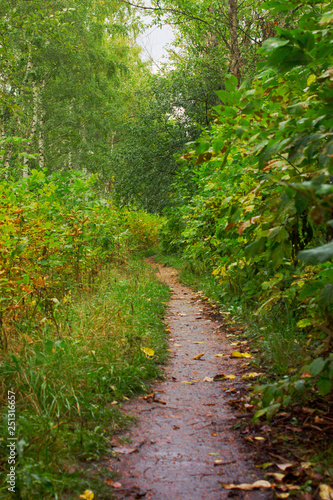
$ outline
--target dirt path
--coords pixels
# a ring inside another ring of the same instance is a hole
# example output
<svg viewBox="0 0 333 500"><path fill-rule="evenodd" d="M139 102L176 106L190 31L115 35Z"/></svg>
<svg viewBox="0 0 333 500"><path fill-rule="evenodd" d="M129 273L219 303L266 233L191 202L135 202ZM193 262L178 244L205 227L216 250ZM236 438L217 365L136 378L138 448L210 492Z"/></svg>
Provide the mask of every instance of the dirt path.
<svg viewBox="0 0 333 500"><path fill-rule="evenodd" d="M122 435L122 443L127 439L131 444L121 444L138 450L126 455L120 453L113 467L119 471L119 481L123 487L116 493L119 498L141 498L155 500L214 500L235 497L239 499L264 500L272 498L270 492L260 491L245 492L237 490L226 491L219 482L251 483L260 478L258 471L254 466L248 452L232 428L238 420L228 407L225 391L232 387L233 381L208 382L203 379L220 373L233 374L242 361L225 356L234 349L221 332L221 324L204 316L202 304L195 293L178 282L176 271L170 268L159 266L159 278L168 283L172 291L172 297L169 306L166 321L170 330L170 348L173 356L165 370L166 381L154 385L154 396L134 400L126 405L125 410L138 418L137 424L127 433ZM201 353L205 354L198 360L192 359ZM219 353L224 353L222 359L214 355Z"/></svg>

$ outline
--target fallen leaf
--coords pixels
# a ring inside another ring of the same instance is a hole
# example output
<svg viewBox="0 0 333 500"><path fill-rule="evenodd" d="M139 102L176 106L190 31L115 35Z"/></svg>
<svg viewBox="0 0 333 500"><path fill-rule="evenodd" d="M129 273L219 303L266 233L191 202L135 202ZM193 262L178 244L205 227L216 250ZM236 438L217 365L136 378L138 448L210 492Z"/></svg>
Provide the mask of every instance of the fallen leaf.
<svg viewBox="0 0 333 500"><path fill-rule="evenodd" d="M285 475L286 474L276 473L267 473L267 476L271 476L275 478L278 481L282 481L284 479Z"/></svg>
<svg viewBox="0 0 333 500"><path fill-rule="evenodd" d="M247 380L256 378L261 375L261 373L253 372L246 374L242 376L242 380Z"/></svg>
<svg viewBox="0 0 333 500"><path fill-rule="evenodd" d="M182 347L182 345L177 343L173 344L175 347Z"/></svg>
<svg viewBox="0 0 333 500"><path fill-rule="evenodd" d="M107 484L110 486L112 486L114 483L114 481L110 479L106 479L105 482Z"/></svg>
<svg viewBox="0 0 333 500"><path fill-rule="evenodd" d="M257 466L256 467L264 469L264 470L272 466L273 465L275 465L271 462L267 462Z"/></svg>
<svg viewBox="0 0 333 500"><path fill-rule="evenodd" d="M205 341L198 341L194 342L194 344L204 344L208 342Z"/></svg>
<svg viewBox="0 0 333 500"><path fill-rule="evenodd" d="M218 374L214 376L214 381L218 381L222 380L229 379L231 380L236 378L236 376L232 374L227 375L225 374Z"/></svg>
<svg viewBox="0 0 333 500"><path fill-rule="evenodd" d="M290 494L288 493L276 493L277 498L283 498L281 499L288 498L289 498Z"/></svg>
<svg viewBox="0 0 333 500"><path fill-rule="evenodd" d="M118 401L114 400L111 404L111 405L115 405L118 404Z"/></svg>
<svg viewBox="0 0 333 500"><path fill-rule="evenodd" d="M205 352L203 353L201 353L192 358L194 360L198 360L204 356Z"/></svg>
<svg viewBox="0 0 333 500"><path fill-rule="evenodd" d="M286 463L282 464L276 464L277 467L281 470L285 471L286 469L294 466L294 463Z"/></svg>
<svg viewBox="0 0 333 500"><path fill-rule="evenodd" d="M187 381L183 381L181 382L189 385L192 385L194 383L192 382Z"/></svg>
<svg viewBox="0 0 333 500"><path fill-rule="evenodd" d="M219 353L214 355L216 357L223 357L224 354L223 353Z"/></svg>
<svg viewBox="0 0 333 500"><path fill-rule="evenodd" d="M155 352L154 350L148 347L141 347L141 351L145 353L146 355L146 356L150 357L154 356Z"/></svg>
<svg viewBox="0 0 333 500"><path fill-rule="evenodd" d="M309 462L301 462L301 467L306 470L307 469L308 469L313 465Z"/></svg>
<svg viewBox="0 0 333 500"><path fill-rule="evenodd" d="M203 380L205 382L212 382L215 380L213 379L215 378L206 376Z"/></svg>
<svg viewBox="0 0 333 500"><path fill-rule="evenodd" d="M224 483L220 481L217 481L226 489L237 489L249 491L254 489L261 488L271 488L271 484L267 481L263 480L258 480L251 484L249 483L243 483L238 485L231 483Z"/></svg>
<svg viewBox="0 0 333 500"><path fill-rule="evenodd" d="M90 490L85 490L85 492L81 495L79 495L79 498L81 498L85 500L93 500L94 498L94 493Z"/></svg>
<svg viewBox="0 0 333 500"><path fill-rule="evenodd" d="M112 486L113 488L118 489L122 488L122 484L119 482L114 482Z"/></svg>
<svg viewBox="0 0 333 500"><path fill-rule="evenodd" d="M258 441L262 441L266 439L265 438L260 436L257 436L253 438Z"/></svg>
<svg viewBox="0 0 333 500"><path fill-rule="evenodd" d="M192 382L194 383L201 382L201 379L193 379Z"/></svg>
<svg viewBox="0 0 333 500"><path fill-rule="evenodd" d="M236 358L250 358L252 357L250 353L242 353L237 351L233 351L230 356Z"/></svg>
<svg viewBox="0 0 333 500"><path fill-rule="evenodd" d="M138 450L137 448L123 447L114 447L113 450L114 452L126 455L139 451Z"/></svg>
<svg viewBox="0 0 333 500"><path fill-rule="evenodd" d="M333 500L333 489L328 485L322 483L322 484L319 485L320 492L319 493L321 500Z"/></svg>
<svg viewBox="0 0 333 500"><path fill-rule="evenodd" d="M213 456L219 455L219 453L217 452L211 452L209 453L208 454L208 455Z"/></svg>

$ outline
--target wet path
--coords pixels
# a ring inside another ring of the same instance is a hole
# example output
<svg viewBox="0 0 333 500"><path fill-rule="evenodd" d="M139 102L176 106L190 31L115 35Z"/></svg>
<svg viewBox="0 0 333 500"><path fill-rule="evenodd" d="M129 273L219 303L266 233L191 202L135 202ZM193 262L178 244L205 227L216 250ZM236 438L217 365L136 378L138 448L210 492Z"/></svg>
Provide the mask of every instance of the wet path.
<svg viewBox="0 0 333 500"><path fill-rule="evenodd" d="M223 333L221 324L203 315L203 305L195 293L178 282L176 272L170 268L159 266L159 278L168 283L172 291L166 322L170 332L170 347L172 357L165 370L166 382L155 384L153 396L130 401L125 408L127 412L137 417L138 422L124 437L128 436L131 444L123 445L137 450L127 455L120 453L114 464L115 470L119 470L119 481L122 486L116 493L118 498L161 500L214 500L234 497L240 499L262 500L272 498L270 492L257 490L250 492L236 490L226 491L219 482L252 483L261 477L251 461L249 453L232 429L237 420L227 404L226 391L233 390L233 381L211 381L216 374L233 374L242 361L230 358L228 354L233 350ZM200 359L192 359L203 353Z"/></svg>

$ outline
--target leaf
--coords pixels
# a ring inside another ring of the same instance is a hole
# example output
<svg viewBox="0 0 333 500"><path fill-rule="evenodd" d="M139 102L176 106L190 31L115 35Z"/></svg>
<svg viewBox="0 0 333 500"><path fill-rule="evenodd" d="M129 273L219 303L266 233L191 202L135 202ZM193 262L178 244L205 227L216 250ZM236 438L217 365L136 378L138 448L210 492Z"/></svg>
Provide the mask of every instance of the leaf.
<svg viewBox="0 0 333 500"><path fill-rule="evenodd" d="M285 475L286 474L278 473L267 473L267 476L271 476L275 478L278 481L282 481L284 479Z"/></svg>
<svg viewBox="0 0 333 500"><path fill-rule="evenodd" d="M319 495L321 499L322 500L333 500L333 489L328 485L322 483L322 484L319 485Z"/></svg>
<svg viewBox="0 0 333 500"><path fill-rule="evenodd" d="M319 247L314 248L309 250L304 250L298 253L297 257L304 262L310 264L317 264L325 262L329 260L333 257L333 241L330 242Z"/></svg>
<svg viewBox="0 0 333 500"><path fill-rule="evenodd" d="M262 375L262 373L252 372L242 376L242 380L247 380L256 378L261 375Z"/></svg>
<svg viewBox="0 0 333 500"><path fill-rule="evenodd" d="M319 23L322 26L324 26L328 24L332 24L333 22L333 12L332 10L330 11L325 13L320 20Z"/></svg>
<svg viewBox="0 0 333 500"><path fill-rule="evenodd" d="M119 482L114 482L112 486L113 488L118 489L122 488L122 484Z"/></svg>
<svg viewBox="0 0 333 500"><path fill-rule="evenodd" d="M221 358L225 355L222 353L217 353L219 354L215 354L214 357L219 357Z"/></svg>
<svg viewBox="0 0 333 500"><path fill-rule="evenodd" d="M264 51L269 52L270 52L278 48L286 45L289 44L289 40L284 39L277 37L271 37L263 42L262 47Z"/></svg>
<svg viewBox="0 0 333 500"><path fill-rule="evenodd" d="M307 85L310 86L316 79L317 78L316 75L312 74L308 77L307 81Z"/></svg>
<svg viewBox="0 0 333 500"><path fill-rule="evenodd" d="M237 489L249 491L260 488L271 488L271 484L267 481L263 480L258 480L251 484L249 483L244 483L237 485L236 485L232 483L224 483L220 481L218 481L224 488L228 490L233 489Z"/></svg>
<svg viewBox="0 0 333 500"><path fill-rule="evenodd" d="M126 455L134 453L138 451L138 449L137 448L125 447L114 447L112 450L117 453Z"/></svg>
<svg viewBox="0 0 333 500"><path fill-rule="evenodd" d="M194 360L198 360L202 358L204 356L205 352L201 353L192 358Z"/></svg>
<svg viewBox="0 0 333 500"><path fill-rule="evenodd" d="M242 353L237 351L233 351L230 356L230 357L237 358L250 358L252 357L250 353Z"/></svg>
<svg viewBox="0 0 333 500"><path fill-rule="evenodd" d="M324 367L325 363L325 360L321 357L317 358L311 363L311 364L307 366L307 371L309 371L313 377L317 375L321 372Z"/></svg>
<svg viewBox="0 0 333 500"><path fill-rule="evenodd" d="M255 467L261 468L265 470L275 464L272 463L274 462L268 462L264 463L260 465L259 465Z"/></svg>
<svg viewBox="0 0 333 500"><path fill-rule="evenodd" d="M324 377L320 377L317 382L317 384L318 390L321 395L321 396L325 396L330 393L332 389L333 381L329 379Z"/></svg>
<svg viewBox="0 0 333 500"><path fill-rule="evenodd" d="M277 467L281 470L285 471L286 469L294 466L294 463L285 463L281 464L276 464Z"/></svg>
<svg viewBox="0 0 333 500"><path fill-rule="evenodd" d="M235 91L238 82L237 78L233 75L232 75L228 74L230 75L225 75L225 86L226 90L231 92Z"/></svg>
<svg viewBox="0 0 333 500"><path fill-rule="evenodd" d="M141 347L141 351L145 353L147 357L150 357L154 356L155 352L154 350L148 347Z"/></svg>
<svg viewBox="0 0 333 500"><path fill-rule="evenodd" d="M212 382L215 380L213 379L215 378L206 376L203 380L205 382Z"/></svg>
<svg viewBox="0 0 333 500"><path fill-rule="evenodd" d="M227 375L223 374L218 374L214 376L214 381L218 381L222 380L229 379L231 380L236 378L236 375L231 374Z"/></svg>
<svg viewBox="0 0 333 500"><path fill-rule="evenodd" d="M262 237L247 245L244 249L244 253L247 258L254 257L263 251L265 247L267 238L266 237Z"/></svg>
<svg viewBox="0 0 333 500"><path fill-rule="evenodd" d="M297 327L300 328L304 328L311 325L312 323L312 321L310 319L306 318L307 319L303 319L297 322Z"/></svg>
<svg viewBox="0 0 333 500"><path fill-rule="evenodd" d="M79 498L81 498L85 500L93 500L94 498L94 493L90 490L85 490L85 492L81 495L79 495Z"/></svg>

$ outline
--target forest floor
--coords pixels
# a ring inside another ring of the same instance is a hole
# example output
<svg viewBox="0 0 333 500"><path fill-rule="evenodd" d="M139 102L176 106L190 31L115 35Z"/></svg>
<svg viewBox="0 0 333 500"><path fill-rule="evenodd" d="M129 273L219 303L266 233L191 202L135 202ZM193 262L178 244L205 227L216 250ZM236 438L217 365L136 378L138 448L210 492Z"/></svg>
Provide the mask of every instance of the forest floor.
<svg viewBox="0 0 333 500"><path fill-rule="evenodd" d="M221 320L208 314L212 311L199 294L179 283L175 269L158 265L158 278L168 284L172 293L165 322L169 330L170 360L165 369L165 380L154 384L152 393L130 401L123 405L123 410L136 418L136 424L129 430L116 435L112 443L116 457L109 460L108 466L118 473L118 480L112 485L118 498L161 500L214 500L235 497L242 499L262 500L273 498L271 483L266 480L261 484L267 488L250 490L228 489L228 483L247 483L251 485L256 481L263 480L264 471L255 467L256 447L260 447L264 441L262 429L258 428L251 447L234 428L243 418L230 407L231 398L240 395L240 388L245 389L247 384L241 377L250 370L246 359L229 357L235 348L227 337L227 333ZM229 380L225 375L233 375Z"/></svg>

